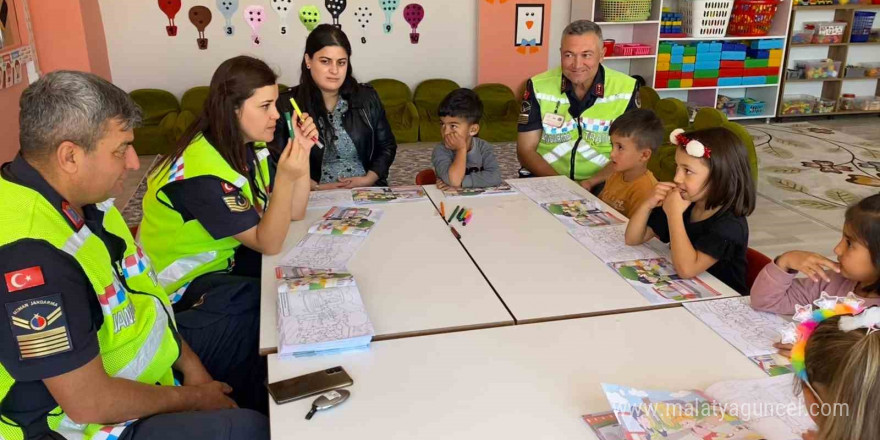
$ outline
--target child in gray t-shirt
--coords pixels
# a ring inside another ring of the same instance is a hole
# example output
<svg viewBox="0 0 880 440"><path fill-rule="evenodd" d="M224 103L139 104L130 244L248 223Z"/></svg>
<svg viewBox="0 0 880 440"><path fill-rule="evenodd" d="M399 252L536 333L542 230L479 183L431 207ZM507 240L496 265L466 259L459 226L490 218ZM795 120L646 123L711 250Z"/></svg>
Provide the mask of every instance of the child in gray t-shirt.
<svg viewBox="0 0 880 440"><path fill-rule="evenodd" d="M471 188L495 186L502 183L501 172L493 151L493 146L476 136L479 131L479 122L482 116L483 106L478 96L470 89L461 88L449 93L443 100L438 109L441 122L441 133L444 138L443 143L436 145L433 151L432 161L437 179L437 184L440 189L447 187L464 188Z"/></svg>

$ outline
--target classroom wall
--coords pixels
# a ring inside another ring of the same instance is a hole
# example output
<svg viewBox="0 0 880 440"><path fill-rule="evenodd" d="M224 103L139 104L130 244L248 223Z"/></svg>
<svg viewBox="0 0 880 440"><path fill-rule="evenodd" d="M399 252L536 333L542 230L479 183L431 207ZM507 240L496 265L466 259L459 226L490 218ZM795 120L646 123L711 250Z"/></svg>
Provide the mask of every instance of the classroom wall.
<svg viewBox="0 0 880 440"><path fill-rule="evenodd" d="M103 18L112 75L116 84L126 90L142 88L162 88L179 96L190 87L208 84L215 68L224 60L242 53L262 58L281 74L280 81L289 85L297 84L307 30L298 20L298 9L308 3L297 1L287 20L288 34L280 34L280 17L269 7L270 1L253 2L266 6L266 22L260 29L262 44L258 48L253 46L250 39L251 30L242 16L246 3L242 2L233 18L235 33L231 38L224 35L225 20L217 8L215 1L185 1L175 20L179 30L176 37L168 37L165 28L168 20L154 0L98 0ZM422 0L425 16L418 28L420 39L418 45L410 42L410 27L403 18L404 1L392 17L393 31L386 35L382 29L384 18L377 0L350 0L339 20L353 47L352 63L356 77L363 82L382 77L399 79L414 88L420 81L430 78L449 78L465 86L473 86L476 76L476 47L477 5L475 0ZM212 13L212 20L205 32L208 42L208 50L199 50L196 43L197 31L188 18L189 7L197 4L208 6ZM361 32L354 14L359 7L367 7L374 14L365 31L367 43L361 44ZM322 1L314 1L322 16L322 22L329 22L331 18Z"/></svg>
<svg viewBox="0 0 880 440"><path fill-rule="evenodd" d="M28 4L35 45L40 71L44 73L60 69L85 71L94 73L112 81L104 36L103 25L98 7L98 0L30 0ZM29 82L25 70L23 82L10 89L0 90L0 134L0 163L10 160L19 150L18 131L19 98ZM22 2L16 2L17 16L24 17L24 10ZM21 36L25 43L28 35L24 24L21 25Z"/></svg>
<svg viewBox="0 0 880 440"><path fill-rule="evenodd" d="M540 46L528 47L515 45L515 33L518 3L511 1L481 0L479 4L480 21L479 26L478 77L477 83L501 83L518 92L529 77L547 70L550 44L549 39L552 15L551 0L532 0L527 7L543 6L543 14L539 23L535 23L532 29L525 29L530 37L541 36Z"/></svg>
<svg viewBox="0 0 880 440"><path fill-rule="evenodd" d="M217 9L215 0L186 1L175 17L179 35L168 38L165 29L168 19L153 0L98 0L103 20L110 66L115 83L126 90L141 88L162 88L179 96L190 87L207 84L216 66L231 55L248 54L262 58L281 73L280 81L290 85L298 83L300 61L307 32L298 20L297 11L308 2L296 2L287 20L289 33L282 36L279 31L280 17L269 7L270 1L252 2L266 6L266 22L260 30L263 43L260 47L253 47L249 38L251 30L244 21L243 14L246 4L242 2L234 16L235 36L224 37L225 19ZM413 88L427 78L450 78L466 88L478 84L479 4L488 0L422 0L425 16L418 27L420 42L415 46L409 42L410 29L402 14L406 2L402 2L392 19L394 29L390 35L382 32L383 17L377 0L349 0L340 20L353 45L352 59L356 77L363 82L382 77L398 78ZM548 38L540 56L550 68L558 65L559 32L568 24L571 0L542 0L550 5ZM194 5L208 6L212 13L212 20L206 29L209 49L202 51L196 47L197 30L188 19L188 8ZM367 44L360 43L361 32L354 14L360 7L368 7L374 16L366 29ZM514 77L528 78L534 69L518 63L495 63ZM322 1L314 0L325 23L332 19ZM504 0L509 6L515 1ZM497 25L489 21L489 28Z"/></svg>

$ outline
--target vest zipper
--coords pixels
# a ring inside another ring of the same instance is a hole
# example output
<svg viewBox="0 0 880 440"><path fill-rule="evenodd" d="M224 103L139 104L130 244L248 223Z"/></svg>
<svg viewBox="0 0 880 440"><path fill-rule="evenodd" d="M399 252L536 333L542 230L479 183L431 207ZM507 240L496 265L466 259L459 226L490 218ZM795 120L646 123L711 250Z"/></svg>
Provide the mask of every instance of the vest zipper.
<svg viewBox="0 0 880 440"><path fill-rule="evenodd" d="M582 118L579 116L576 120L577 122L578 136L571 151L570 168L570 179L575 181L575 167L576 155L578 146L582 139L582 126L581 122Z"/></svg>

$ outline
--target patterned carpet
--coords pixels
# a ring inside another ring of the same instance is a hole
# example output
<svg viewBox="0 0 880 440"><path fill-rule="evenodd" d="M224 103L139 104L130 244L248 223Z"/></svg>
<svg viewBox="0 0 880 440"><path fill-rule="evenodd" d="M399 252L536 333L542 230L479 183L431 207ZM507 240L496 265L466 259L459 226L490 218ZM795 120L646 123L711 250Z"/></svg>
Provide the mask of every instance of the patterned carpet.
<svg viewBox="0 0 880 440"><path fill-rule="evenodd" d="M423 169L431 167L431 154L434 144L422 143L416 144L401 144L398 148L397 155L389 173L389 186L412 185L417 173ZM520 167L516 154L516 143L503 143L495 145L495 151L504 179L515 178ZM146 181L142 179L136 190L123 209L121 213L129 225L134 225L140 222L142 215L142 200L146 190Z"/></svg>
<svg viewBox="0 0 880 440"><path fill-rule="evenodd" d="M831 228L842 229L843 217L846 207L880 191L880 143L866 140L838 131L806 123L786 123L784 124L752 125L746 126L754 137L759 163L759 181L757 190L761 194Z"/></svg>

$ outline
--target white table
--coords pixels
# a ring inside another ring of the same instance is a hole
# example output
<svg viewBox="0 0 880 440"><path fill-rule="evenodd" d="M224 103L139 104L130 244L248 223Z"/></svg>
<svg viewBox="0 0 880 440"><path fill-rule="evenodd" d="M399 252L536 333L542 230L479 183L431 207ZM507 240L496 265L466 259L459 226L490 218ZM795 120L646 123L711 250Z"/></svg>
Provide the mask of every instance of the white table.
<svg viewBox="0 0 880 440"><path fill-rule="evenodd" d="M280 405L270 401L271 437L276 440L310 438L333 439L573 439L596 438L579 416L611 409L599 383L614 383L649 389L702 389L720 380L767 378L760 369L682 307L630 313L374 342L369 350L285 361L272 354L268 360L270 383L341 364L354 380L350 399L335 409L317 413L311 421L303 420L314 397Z"/></svg>
<svg viewBox="0 0 880 440"><path fill-rule="evenodd" d="M464 205L474 210L472 221L466 226L453 222L462 237L461 241L513 315L518 323L587 316L651 308L674 306L678 304L653 305L599 259L569 235L565 226L540 206L521 194L447 198L433 185L424 187L437 207L443 200L449 217L456 205ZM724 297L739 294L707 273L700 276ZM582 197L600 201L577 184L564 177L555 177ZM609 211L615 211L603 203Z"/></svg>
<svg viewBox="0 0 880 440"><path fill-rule="evenodd" d="M349 264L349 270L354 276L376 333L375 340L424 334L513 324L513 319L439 215L430 201L426 199L416 202L370 205L384 210L384 215ZM260 350L264 355L277 350L276 316L277 296L274 279L274 268L281 257L286 253L306 234L308 227L326 213L325 209L308 210L305 221L293 222L281 253L275 256L264 256L262 261Z"/></svg>

